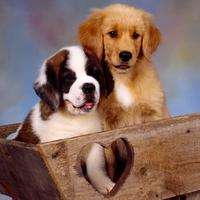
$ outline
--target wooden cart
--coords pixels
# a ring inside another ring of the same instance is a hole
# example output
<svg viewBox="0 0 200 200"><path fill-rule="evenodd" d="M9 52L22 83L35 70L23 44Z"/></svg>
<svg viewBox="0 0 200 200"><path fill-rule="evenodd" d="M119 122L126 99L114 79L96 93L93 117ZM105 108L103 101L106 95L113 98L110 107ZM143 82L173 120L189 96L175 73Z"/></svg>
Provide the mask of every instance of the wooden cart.
<svg viewBox="0 0 200 200"><path fill-rule="evenodd" d="M172 198L177 199L179 195L184 194L188 199L200 200L200 176L200 114L195 114L184 116L126 127L110 131L93 134L46 143L34 145L14 141L6 140L6 136L15 131L19 124L0 126L0 192L11 196L13 193L13 199L22 200L57 200L61 199L66 200L98 200L102 199L119 200L156 200ZM79 160L79 156L84 146L93 142L101 144L106 148L115 140L122 137L126 142L129 150L129 161L122 175L114 188L108 196L103 196L97 192L83 176ZM179 199L186 199L183 196Z"/></svg>

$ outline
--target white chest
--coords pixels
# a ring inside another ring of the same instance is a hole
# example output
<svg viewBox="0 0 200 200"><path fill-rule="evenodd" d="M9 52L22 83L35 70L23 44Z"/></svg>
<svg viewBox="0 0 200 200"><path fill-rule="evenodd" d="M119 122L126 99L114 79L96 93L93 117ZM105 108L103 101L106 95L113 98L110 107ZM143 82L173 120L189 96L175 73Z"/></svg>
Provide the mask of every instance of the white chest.
<svg viewBox="0 0 200 200"><path fill-rule="evenodd" d="M124 107L128 107L134 104L134 100L135 102L133 95L132 95L130 90L128 86L125 84L119 81L116 81L115 84L115 90L116 98L120 104L124 106Z"/></svg>
<svg viewBox="0 0 200 200"><path fill-rule="evenodd" d="M33 117L32 122L34 133L40 138L41 142L45 142L50 141L67 138L78 136L86 134L98 132L102 131L102 124L101 119L98 112L96 111L87 114L81 115L70 115L66 114L64 115L60 113L55 113L51 116L49 120L42 120L40 117L39 107L40 106L36 107L33 113Z"/></svg>

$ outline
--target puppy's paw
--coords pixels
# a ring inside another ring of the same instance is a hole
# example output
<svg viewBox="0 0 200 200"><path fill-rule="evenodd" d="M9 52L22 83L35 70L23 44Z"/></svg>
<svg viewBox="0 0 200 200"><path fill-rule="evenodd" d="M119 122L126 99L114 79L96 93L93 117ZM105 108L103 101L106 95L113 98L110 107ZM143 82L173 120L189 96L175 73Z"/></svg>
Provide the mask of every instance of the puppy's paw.
<svg viewBox="0 0 200 200"><path fill-rule="evenodd" d="M108 182L105 182L105 183L101 185L102 186L96 189L103 195L108 195L115 185L116 184L111 181Z"/></svg>

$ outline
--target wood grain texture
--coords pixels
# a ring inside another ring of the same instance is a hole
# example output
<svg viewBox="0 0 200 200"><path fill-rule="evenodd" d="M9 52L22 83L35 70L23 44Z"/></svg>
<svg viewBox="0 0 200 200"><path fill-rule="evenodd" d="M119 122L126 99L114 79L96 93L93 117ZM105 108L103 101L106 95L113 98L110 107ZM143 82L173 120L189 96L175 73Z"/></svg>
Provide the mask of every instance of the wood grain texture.
<svg viewBox="0 0 200 200"><path fill-rule="evenodd" d="M17 129L20 124L21 123L15 123L17 124L12 124L8 125L0 126L0 138L5 138L10 134L16 131Z"/></svg>
<svg viewBox="0 0 200 200"><path fill-rule="evenodd" d="M21 196L22 189L19 187L23 185L23 191L26 194L31 193L33 196L34 192L38 195L36 185L40 186L40 193L48 195L48 200L59 199L80 200L85 199L90 200L94 200L106 199L101 195L84 179L79 160L79 156L81 151L85 145L95 142L107 147L115 140L119 138L124 138L130 146L130 153L133 157L128 175L124 178L120 180L107 198L112 200L157 200L170 198L177 195L195 192L199 195L200 183L200 114L194 114L192 115L184 116L137 125L100 133L86 135L53 142L40 144L36 146L0 139L0 180L4 180L10 187L14 187L14 191L19 192ZM61 196L58 195L55 185L56 185ZM18 187L13 185L17 183ZM34 180L37 184L33 184ZM54 181L51 181L51 176Z"/></svg>
<svg viewBox="0 0 200 200"><path fill-rule="evenodd" d="M7 141L3 139L0 139L0 180L8 186L10 190L14 193L18 200L37 200L35 199L48 200L53 199L58 200L60 199L60 195L55 184L54 183L37 149L37 146L32 145L18 142L11 141Z"/></svg>
<svg viewBox="0 0 200 200"><path fill-rule="evenodd" d="M60 191L66 199L95 199L104 199L104 197L94 190L92 186L85 180L81 172L79 160L79 155L82 148L89 143L94 142L99 143L104 146L109 146L116 138L123 138L127 140L131 146L134 157L131 170L129 174L125 180L120 180L121 185L117 185L110 194L109 199L132 199L143 200L166 199L178 195L192 192L200 190L200 115L193 115L158 121L135 126L125 127L120 129L68 139L40 145L44 159L47 158L48 166L52 169L53 177L60 186ZM63 161L60 173L55 170L57 163L52 155L53 149L59 152L56 159ZM65 154L63 154L61 146L65 147ZM62 172L65 176L61 177ZM57 146L60 146L59 151Z"/></svg>

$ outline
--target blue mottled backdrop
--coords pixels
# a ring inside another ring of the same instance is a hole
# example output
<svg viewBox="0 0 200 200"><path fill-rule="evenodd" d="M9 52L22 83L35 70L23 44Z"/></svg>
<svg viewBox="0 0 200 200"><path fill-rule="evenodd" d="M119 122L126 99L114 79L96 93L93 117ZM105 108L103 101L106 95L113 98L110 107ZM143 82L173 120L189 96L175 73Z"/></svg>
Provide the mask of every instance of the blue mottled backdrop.
<svg viewBox="0 0 200 200"><path fill-rule="evenodd" d="M21 122L34 104L38 101L32 86L41 65L44 60L63 46L76 44L75 38L77 30L77 25L84 20L89 13L90 8L95 7L104 7L110 4L119 2L120 1L100 0L102 1L92 0L85 1L75 0L60 0L54 1L42 0L0 0L0 66L0 125ZM120 2L132 5L145 10L153 14L157 25L163 34L163 40L162 45L153 56L154 61L157 68L166 93L167 103L172 116L176 116L200 112L200 55L199 51L200 47L200 0L194 0L191 1L187 0L176 1L172 0L145 0L128 0Z"/></svg>
<svg viewBox="0 0 200 200"><path fill-rule="evenodd" d="M99 1L95 0L79 1L81 0L58 0L54 1L44 0L0 0L0 125L21 122L34 104L38 101L32 86L43 60L64 46L76 44L75 38L78 24L84 20L90 8L97 7L101 8L113 3L117 3L120 1L103 0ZM163 44L153 56L154 61L157 68L165 90L169 109L172 116L176 116L200 112L200 55L199 51L200 47L200 1L198 0L135 0L128 0L120 2L132 5L145 10L153 14L157 25L163 34ZM7 199L0 195L0 199Z"/></svg>

